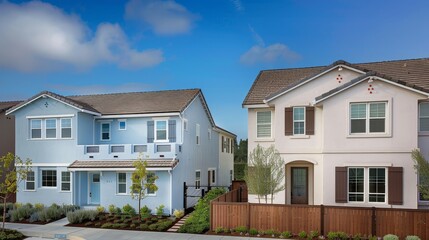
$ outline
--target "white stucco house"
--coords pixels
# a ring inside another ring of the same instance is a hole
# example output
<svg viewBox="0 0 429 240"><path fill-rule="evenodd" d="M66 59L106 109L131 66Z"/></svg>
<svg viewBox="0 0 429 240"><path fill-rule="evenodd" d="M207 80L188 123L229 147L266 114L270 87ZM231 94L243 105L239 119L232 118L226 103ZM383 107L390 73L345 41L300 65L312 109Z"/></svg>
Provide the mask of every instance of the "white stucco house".
<svg viewBox="0 0 429 240"><path fill-rule="evenodd" d="M242 104L248 111L248 122L249 152L259 144L264 147L275 145L285 162L285 190L275 195L274 202L284 204L300 204L369 207L404 208L416 209L426 207L428 202L421 198L417 190L418 177L413 167L410 151L419 148L425 157L429 159L429 58L354 64L343 61L337 61L328 66L269 70L261 70ZM249 202L257 202L256 196L249 195Z"/></svg>

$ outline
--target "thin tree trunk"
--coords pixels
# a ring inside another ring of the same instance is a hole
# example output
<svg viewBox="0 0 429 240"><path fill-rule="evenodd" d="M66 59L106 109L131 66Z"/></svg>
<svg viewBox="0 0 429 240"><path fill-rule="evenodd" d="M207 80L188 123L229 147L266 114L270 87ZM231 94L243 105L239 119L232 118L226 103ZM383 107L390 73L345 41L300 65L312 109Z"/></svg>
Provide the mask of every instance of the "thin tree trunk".
<svg viewBox="0 0 429 240"><path fill-rule="evenodd" d="M141 196L141 191L140 189L139 196L139 201L138 206L139 210L138 208L139 216L139 220L141 223L141 199L142 201Z"/></svg>

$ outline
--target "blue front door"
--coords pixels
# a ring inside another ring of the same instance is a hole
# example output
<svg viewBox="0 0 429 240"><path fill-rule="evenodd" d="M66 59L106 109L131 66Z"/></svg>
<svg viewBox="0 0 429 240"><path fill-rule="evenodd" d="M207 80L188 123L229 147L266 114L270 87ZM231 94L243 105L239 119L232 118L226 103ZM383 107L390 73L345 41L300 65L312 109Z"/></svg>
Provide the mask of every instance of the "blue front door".
<svg viewBox="0 0 429 240"><path fill-rule="evenodd" d="M89 174L90 186L90 191L89 195L90 199L90 204L99 204L100 202L100 173L91 173Z"/></svg>

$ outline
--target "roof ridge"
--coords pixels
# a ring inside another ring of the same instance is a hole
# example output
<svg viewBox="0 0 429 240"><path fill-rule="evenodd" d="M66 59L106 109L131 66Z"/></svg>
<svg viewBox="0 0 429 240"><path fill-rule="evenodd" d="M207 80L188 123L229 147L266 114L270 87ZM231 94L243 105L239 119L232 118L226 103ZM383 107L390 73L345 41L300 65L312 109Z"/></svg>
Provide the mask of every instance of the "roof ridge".
<svg viewBox="0 0 429 240"><path fill-rule="evenodd" d="M199 88L190 88L186 89L175 89L163 90L145 91L126 92L107 93L91 94L70 95L66 96L68 97L72 97L89 96L95 96L114 95L130 94L139 93L151 93L166 92L181 91L185 91L194 90L201 91L201 89Z"/></svg>
<svg viewBox="0 0 429 240"><path fill-rule="evenodd" d="M370 64L379 63L396 62L410 61L415 60L429 60L429 58L427 57L425 58L416 58L404 59L388 60L381 61L367 62L356 63L352 63L352 65L359 64Z"/></svg>
<svg viewBox="0 0 429 240"><path fill-rule="evenodd" d="M304 69L317 68L326 67L330 65L320 65L318 66L313 66L301 67L285 68L270 69L260 70L260 72L272 71L287 70L291 70ZM340 60L338 61L342 61L344 60Z"/></svg>

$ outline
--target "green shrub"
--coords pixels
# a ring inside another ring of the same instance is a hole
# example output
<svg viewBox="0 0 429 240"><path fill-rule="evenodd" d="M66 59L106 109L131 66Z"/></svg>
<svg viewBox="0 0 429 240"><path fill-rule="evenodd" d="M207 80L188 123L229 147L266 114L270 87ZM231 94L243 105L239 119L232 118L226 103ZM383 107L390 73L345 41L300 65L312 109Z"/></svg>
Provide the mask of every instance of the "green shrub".
<svg viewBox="0 0 429 240"><path fill-rule="evenodd" d="M79 210L72 212L68 212L66 216L67 216L68 221L72 224L76 224L81 223L85 221L94 221L97 217L99 213L95 210Z"/></svg>
<svg viewBox="0 0 429 240"><path fill-rule="evenodd" d="M350 238L349 237L345 232L337 232L337 235L338 239L342 240L346 240Z"/></svg>
<svg viewBox="0 0 429 240"><path fill-rule="evenodd" d="M298 233L298 237L301 239L303 239L307 238L307 233L304 231L302 231Z"/></svg>
<svg viewBox="0 0 429 240"><path fill-rule="evenodd" d="M144 231L148 230L149 228L148 224L140 224L140 229Z"/></svg>
<svg viewBox="0 0 429 240"><path fill-rule="evenodd" d="M74 205L70 205L65 204L65 205L60 206L62 207L57 207L62 210L63 215L65 215L69 212L72 212L77 210L81 207Z"/></svg>
<svg viewBox="0 0 429 240"><path fill-rule="evenodd" d="M277 235L279 234L276 234L276 231L272 229L270 229L265 231L261 234L265 234L270 236Z"/></svg>
<svg viewBox="0 0 429 240"><path fill-rule="evenodd" d="M249 230L249 234L253 236L257 235L258 234L258 230L254 228L252 228Z"/></svg>
<svg viewBox="0 0 429 240"><path fill-rule="evenodd" d="M116 223L114 224L113 225L112 223L111 228L118 229L126 228L128 225L123 223Z"/></svg>
<svg viewBox="0 0 429 240"><path fill-rule="evenodd" d="M158 227L157 230L160 231L164 231L171 227L171 225L174 223L170 220L168 220L158 223Z"/></svg>
<svg viewBox="0 0 429 240"><path fill-rule="evenodd" d="M145 205L140 209L141 217L142 218L149 218L151 215L151 209L146 205Z"/></svg>
<svg viewBox="0 0 429 240"><path fill-rule="evenodd" d="M23 206L23 204L18 202L17 202L15 203L14 204L14 209L16 209Z"/></svg>
<svg viewBox="0 0 429 240"><path fill-rule="evenodd" d="M8 229L4 229L4 231L0 231L0 240L20 240L24 239L24 235L21 233L15 230Z"/></svg>
<svg viewBox="0 0 429 240"><path fill-rule="evenodd" d="M149 230L154 231L158 228L158 224L156 223L149 225L148 228Z"/></svg>
<svg viewBox="0 0 429 240"><path fill-rule="evenodd" d="M136 229L134 228L136 228L136 224L132 223L131 225L130 223L130 228Z"/></svg>
<svg viewBox="0 0 429 240"><path fill-rule="evenodd" d="M383 239L384 240L399 240L398 236L392 234L388 234L384 236Z"/></svg>
<svg viewBox="0 0 429 240"><path fill-rule="evenodd" d="M112 228L113 224L111 223L105 223L100 227L103 228Z"/></svg>
<svg viewBox="0 0 429 240"><path fill-rule="evenodd" d="M114 223L116 224L117 223L123 223L123 220L121 219L117 219L112 222Z"/></svg>
<svg viewBox="0 0 429 240"><path fill-rule="evenodd" d="M127 204L123 206L122 211L124 214L135 215L136 213L135 207L134 209L130 204Z"/></svg>
<svg viewBox="0 0 429 240"><path fill-rule="evenodd" d="M138 220L132 220L131 223L134 224L139 224L141 222Z"/></svg>
<svg viewBox="0 0 429 240"><path fill-rule="evenodd" d="M293 236L291 232L289 231L285 231L281 233L281 236L284 238L291 238Z"/></svg>
<svg viewBox="0 0 429 240"><path fill-rule="evenodd" d="M338 238L338 233L336 232L328 232L327 237L329 240L334 240Z"/></svg>
<svg viewBox="0 0 429 240"><path fill-rule="evenodd" d="M96 211L99 213L104 213L105 212L105 208L102 206L97 206Z"/></svg>
<svg viewBox="0 0 429 240"><path fill-rule="evenodd" d="M309 238L313 239L314 238L315 238L319 236L319 232L317 231L310 231L309 236Z"/></svg>
<svg viewBox="0 0 429 240"><path fill-rule="evenodd" d="M221 233L225 232L224 231L224 228L222 227L217 227L214 232L218 234Z"/></svg>
<svg viewBox="0 0 429 240"><path fill-rule="evenodd" d="M353 236L353 240L361 240L362 239L362 235L360 234L356 234Z"/></svg>
<svg viewBox="0 0 429 240"><path fill-rule="evenodd" d="M54 204L47 208L42 209L44 210L39 211L39 221L44 222L48 222L57 220L61 218L64 214L63 209L62 211L58 205Z"/></svg>
<svg viewBox="0 0 429 240"><path fill-rule="evenodd" d="M156 215L158 216L162 216L164 214L164 210L165 206L162 204L157 207L156 208Z"/></svg>
<svg viewBox="0 0 429 240"><path fill-rule="evenodd" d="M418 236L410 235L412 236L407 236L405 240L421 240Z"/></svg>
<svg viewBox="0 0 429 240"><path fill-rule="evenodd" d="M248 229L246 228L248 227L243 226L239 226L235 228L235 232L242 233L246 233Z"/></svg>
<svg viewBox="0 0 429 240"><path fill-rule="evenodd" d="M116 209L117 210L116 206L113 204L112 204L108 206L108 210L111 215L112 215L117 213Z"/></svg>
<svg viewBox="0 0 429 240"><path fill-rule="evenodd" d="M26 205L22 205L22 206L15 209L16 210L11 210L9 211L11 220L12 222L21 221L29 219L32 214L37 211L36 209L31 206L27 204Z"/></svg>
<svg viewBox="0 0 429 240"><path fill-rule="evenodd" d="M39 212L34 212L30 217L28 221L31 223L39 221Z"/></svg>
<svg viewBox="0 0 429 240"><path fill-rule="evenodd" d="M40 203L36 203L35 205L34 203L34 208L38 210L42 210L44 208L44 204Z"/></svg>
<svg viewBox="0 0 429 240"><path fill-rule="evenodd" d="M181 210L175 209L173 213L173 215L177 218L182 218L184 216L185 212L182 208Z"/></svg>
<svg viewBox="0 0 429 240"><path fill-rule="evenodd" d="M225 193L225 190L221 188L212 188L212 190L207 193L204 197L198 201L194 208L195 209L191 216L186 220L184 224L180 227L179 232L186 233L202 233L208 230L210 225L209 220L210 211L209 209L210 205L210 201Z"/></svg>
<svg viewBox="0 0 429 240"><path fill-rule="evenodd" d="M223 232L225 233L229 233L232 231L230 229L225 227L224 229L223 227Z"/></svg>
<svg viewBox="0 0 429 240"><path fill-rule="evenodd" d="M368 238L368 240L377 240L378 239L377 236L373 236L371 234Z"/></svg>

